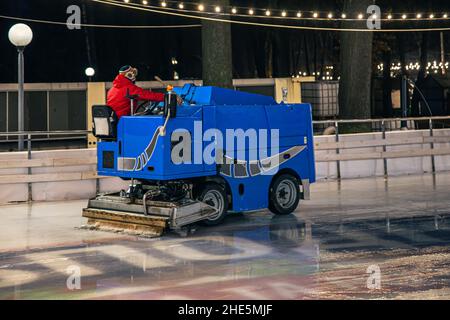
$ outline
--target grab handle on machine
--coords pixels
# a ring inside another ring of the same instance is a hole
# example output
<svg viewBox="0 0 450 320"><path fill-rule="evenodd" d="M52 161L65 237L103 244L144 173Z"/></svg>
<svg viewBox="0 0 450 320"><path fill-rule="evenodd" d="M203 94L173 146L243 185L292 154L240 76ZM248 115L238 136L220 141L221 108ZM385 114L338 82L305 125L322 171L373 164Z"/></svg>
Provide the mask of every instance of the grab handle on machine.
<svg viewBox="0 0 450 320"><path fill-rule="evenodd" d="M167 116L165 120L165 122L163 126L163 127L160 128L159 135L163 137L164 135L165 137L166 132L166 128L171 115L170 114L170 107L168 110Z"/></svg>
<svg viewBox="0 0 450 320"><path fill-rule="evenodd" d="M126 98L130 99L131 105L131 111L130 113L132 117L134 114L135 109L134 108L135 100L139 98L139 95L130 95L129 89L127 89L127 91Z"/></svg>

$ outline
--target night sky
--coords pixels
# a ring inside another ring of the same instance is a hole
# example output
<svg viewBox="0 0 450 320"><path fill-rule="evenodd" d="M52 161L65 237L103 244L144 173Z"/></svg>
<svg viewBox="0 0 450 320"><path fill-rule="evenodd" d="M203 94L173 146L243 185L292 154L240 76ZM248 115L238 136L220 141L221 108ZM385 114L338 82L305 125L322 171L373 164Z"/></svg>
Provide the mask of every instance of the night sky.
<svg viewBox="0 0 450 320"><path fill-rule="evenodd" d="M83 28L79 30L69 30L64 26L47 25L27 22L33 30L34 36L33 41L26 49L26 82L71 82L86 81L85 68L92 65L98 71L94 80L111 80L122 65L131 64L140 68L140 79L148 79L156 74L167 78L171 67L170 58L183 51L183 64L180 63L181 72L188 77L199 77L201 73L201 63L200 28L176 30L120 30ZM192 24L193 20L174 19L169 17L146 13L141 13L126 9L113 8L103 5L89 3L86 7L88 23L102 24L135 25L180 24L187 23ZM62 21L67 20L66 8L72 4L80 4L90 1L70 0L29 0L9 1L1 0L1 14L49 20ZM0 19L0 45L1 51L0 82L16 82L16 50L9 42L6 31L16 22ZM87 50L87 38L89 42L90 57ZM190 66L184 73L183 65Z"/></svg>
<svg viewBox="0 0 450 320"><path fill-rule="evenodd" d="M84 71L86 67L93 66L96 70L95 81L112 81L119 67L126 64L131 64L139 68L141 80L151 80L156 74L165 79L171 79L173 75L172 57L176 57L178 64L175 68L183 79L199 79L201 75L201 28L161 30L128 30L85 28L78 30L69 30L64 26L58 26L27 22L32 27L34 34L33 42L26 48L26 82L83 82L87 81ZM87 0L2 0L0 4L0 14L21 17L65 22L67 18L66 9L71 4L85 5L87 22L97 24L171 25L176 24L197 24L198 20L178 18L97 4ZM233 43L234 77L265 77L262 58L264 49L263 41L269 31L280 35L281 43L274 57L283 60L294 51L293 47L289 47L290 39L306 39L307 44L317 36L317 32L284 30L253 27L232 26ZM9 83L17 81L17 65L16 50L9 42L7 35L8 30L16 21L0 19L0 82ZM297 9L339 10L341 1L258 1L231 1L236 5L262 7L270 2L278 4L279 8ZM396 11L403 10L423 10L427 12L449 6L447 1L396 1ZM336 63L337 56L338 38L335 34L326 41L324 54L326 62ZM241 57L242 52L250 47L255 57L256 72L248 71L248 67ZM301 64L297 66L277 64L273 76L290 76L292 71L301 68ZM432 36L430 43L430 53L438 53L438 36ZM408 42L411 57L416 55L416 44ZM381 5L391 1L378 1ZM156 5L160 1L152 1Z"/></svg>

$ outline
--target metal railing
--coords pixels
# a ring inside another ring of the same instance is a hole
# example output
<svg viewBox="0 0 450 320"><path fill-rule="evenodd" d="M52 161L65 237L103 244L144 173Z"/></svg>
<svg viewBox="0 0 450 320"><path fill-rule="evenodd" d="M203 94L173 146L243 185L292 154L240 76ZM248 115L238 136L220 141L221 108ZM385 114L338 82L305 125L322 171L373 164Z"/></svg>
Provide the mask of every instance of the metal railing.
<svg viewBox="0 0 450 320"><path fill-rule="evenodd" d="M48 142L50 143L56 141L87 140L88 136L91 132L86 130L68 130L66 131L34 131L12 132L4 132L0 133L0 146L7 144L12 145L16 144L20 141L19 137L24 137L24 144L26 144L26 150L31 151L33 142ZM12 140L11 137L15 137ZM13 151L18 151L16 150L10 150Z"/></svg>
<svg viewBox="0 0 450 320"><path fill-rule="evenodd" d="M313 124L332 124L334 128L335 143L339 143L340 139L340 133L339 126L345 124L364 124L368 123L372 124L377 123L381 125L382 140L386 140L386 123L391 122L428 122L429 137L434 137L434 125L438 120L443 128L450 128L450 116L436 116L432 117L417 117L395 118L366 119L354 119L332 120L334 119L327 120L313 121ZM337 172L337 178L341 180L341 171L340 160L336 160ZM435 155L431 152L431 163L432 171L434 174L436 170L435 163ZM387 163L387 158L383 156L383 165L384 175L388 176ZM434 148L434 144L433 140L430 140L430 147L432 151ZM335 150L338 155L340 154L341 148L337 147ZM383 152L386 152L386 145L383 145ZM442 122L444 121L448 121L448 123ZM365 132L357 132L361 134ZM405 129L409 129L406 126ZM448 142L450 143L450 137Z"/></svg>
<svg viewBox="0 0 450 320"><path fill-rule="evenodd" d="M341 139L340 126L347 124L362 124L367 123L371 124L378 123L381 127L381 138L386 141L386 123L391 122L426 122L428 125L429 137L434 137L435 125L437 122L443 128L450 128L450 116L438 116L436 117L419 117L397 118L363 119L349 119L337 120L333 119L327 120L313 121L313 124L327 124L334 127L334 134L336 146L335 151L338 156L341 152L341 149L346 149L338 145ZM87 146L87 138L91 131L85 130L71 130L67 131L41 131L19 132L6 132L0 133L0 138L5 137L16 137L23 136L26 147L27 157L30 161L32 157L32 149L33 143L38 142L68 141L73 140L86 139L86 148ZM340 161L342 160L336 159L337 171L337 178L341 179L341 172ZM9 139L7 140L0 140L0 145L3 143L11 143L18 142L19 139ZM432 172L435 172L435 156L432 152L431 159ZM387 177L387 158L383 156L384 172ZM435 142L429 139L430 147L433 151ZM381 144L384 153L386 151L386 144ZM372 125L369 132L373 132ZM29 174L31 173L31 168L28 168ZM356 146L352 148L358 148ZM450 138L448 142L450 143Z"/></svg>
<svg viewBox="0 0 450 320"><path fill-rule="evenodd" d="M443 128L450 128L450 116L436 116L434 117L419 117L397 118L362 119L344 119L340 120L336 119L322 120L317 120L313 121L313 125L322 125L327 128L325 125L330 125L327 127L333 127L336 138L336 142L338 142L340 133L339 126L345 124L362 124L367 123L380 125L380 131L385 137L386 131L400 130L400 128L387 128L386 123L409 122L427 122L431 137L437 122ZM65 141L85 139L87 142L88 135L93 132L86 130L68 130L64 131L35 131L13 132L0 132L0 144L6 144L17 143L19 139L10 139L10 137L14 137L23 136L25 141L27 144L27 149L31 149L32 142L42 142ZM366 132L378 132L372 125L371 129ZM449 121L446 123L441 121ZM365 133L361 131L357 133ZM410 129L417 129L415 128L407 128ZM32 138L37 136L39 138ZM8 139L1 139L5 137ZM41 137L46 136L46 138Z"/></svg>
<svg viewBox="0 0 450 320"><path fill-rule="evenodd" d="M32 160L32 142L43 141L51 141L60 140L65 141L73 139L87 138L87 135L92 132L84 130L73 130L71 131L42 131L6 132L0 133L0 137L24 137L23 142L26 143L26 148L27 156L27 160ZM32 183L28 181L28 201L32 201ZM16 139L0 140L0 143L18 143L20 139L18 138ZM32 168L27 166L27 174L30 175L32 174ZM99 191L99 180L97 177L96 182L96 190ZM41 138L33 139L34 136L48 136L45 138ZM52 138L49 136L57 136Z"/></svg>
<svg viewBox="0 0 450 320"><path fill-rule="evenodd" d="M450 120L450 116L433 116L431 117L409 117L403 118L405 117L390 118L368 119L333 119L327 120L313 121L314 124L324 123L336 123L340 124L345 123L367 123L382 122L405 121L427 121L446 120Z"/></svg>

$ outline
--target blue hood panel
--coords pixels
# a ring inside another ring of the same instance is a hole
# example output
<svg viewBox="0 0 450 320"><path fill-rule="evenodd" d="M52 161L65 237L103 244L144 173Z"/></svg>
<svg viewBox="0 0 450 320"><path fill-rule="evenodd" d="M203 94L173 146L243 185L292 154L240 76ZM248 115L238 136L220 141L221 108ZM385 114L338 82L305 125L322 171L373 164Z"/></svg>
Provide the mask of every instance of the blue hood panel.
<svg viewBox="0 0 450 320"><path fill-rule="evenodd" d="M174 88L174 90L178 95L182 96L188 105L234 105L275 105L276 101L272 97L256 94L249 93L216 87L198 87L191 84L187 84L180 88Z"/></svg>

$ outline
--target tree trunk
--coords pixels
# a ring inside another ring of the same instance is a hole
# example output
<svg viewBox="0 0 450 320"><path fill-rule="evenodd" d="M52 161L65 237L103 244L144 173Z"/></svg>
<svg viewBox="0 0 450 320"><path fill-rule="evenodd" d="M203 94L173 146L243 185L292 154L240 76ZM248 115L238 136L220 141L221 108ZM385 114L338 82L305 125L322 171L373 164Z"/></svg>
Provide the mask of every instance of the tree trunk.
<svg viewBox="0 0 450 320"><path fill-rule="evenodd" d="M383 117L390 117L393 115L392 100L392 81L390 73L390 68L392 59L391 58L391 51L388 50L383 53L383 62L384 66L383 73L383 82L382 86L383 94Z"/></svg>
<svg viewBox="0 0 450 320"><path fill-rule="evenodd" d="M228 88L233 88L232 78L232 60L231 27L229 23L225 23L213 21L202 20L202 54L203 76L203 84L209 86L216 86ZM217 0L213 2L209 0L209 4L216 4L222 6L222 7L229 6L229 0Z"/></svg>
<svg viewBox="0 0 450 320"><path fill-rule="evenodd" d="M408 73L406 67L406 51L407 41L406 39L407 35L403 34L398 34L397 37L398 37L399 49L399 58L401 66L401 74L407 76L408 76Z"/></svg>
<svg viewBox="0 0 450 320"><path fill-rule="evenodd" d="M303 41L304 47L304 57L305 69L308 75L311 73L310 70L309 52L309 49L307 35L308 34L304 33Z"/></svg>
<svg viewBox="0 0 450 320"><path fill-rule="evenodd" d="M429 37L428 32L423 32L421 41L420 46L420 63L421 67L418 73L417 80L415 84L420 90L426 77L426 67L428 60L428 47ZM420 110L419 106L420 100L421 102L421 97L419 93L415 87L414 90L411 105L412 109L411 112L411 116L417 116L415 117L424 116L431 116L429 110L425 109ZM425 106L422 101L422 106Z"/></svg>
<svg viewBox="0 0 450 320"><path fill-rule="evenodd" d="M344 119L371 118L371 108L370 104L372 69L372 46L373 34L370 32L341 32L340 57L340 65L341 74L339 92L339 97L340 117ZM372 0L345 0L343 12L366 12L368 6L375 2ZM348 28L363 28L367 27L365 21L347 21L343 23L343 27ZM367 129L367 125L362 126L353 126L348 130L355 131L359 131L359 129Z"/></svg>
<svg viewBox="0 0 450 320"><path fill-rule="evenodd" d="M318 68L317 67L317 37L313 37L313 72L317 72ZM310 76L310 74L307 75Z"/></svg>
<svg viewBox="0 0 450 320"><path fill-rule="evenodd" d="M325 62L326 58L326 39L323 38L326 37L327 34L321 33L319 35L319 40L320 48L319 52L320 64L320 68L318 68L322 75L327 76L325 73L327 72ZM317 72L317 70L314 71Z"/></svg>
<svg viewBox="0 0 450 320"><path fill-rule="evenodd" d="M248 65L248 70L250 71L249 76L251 78L257 78L258 76L258 72L256 60L256 40L255 42L256 37L254 33L254 30L250 31L251 40L247 41L245 49L246 50L248 51L248 61L247 59Z"/></svg>
<svg viewBox="0 0 450 320"><path fill-rule="evenodd" d="M267 36L265 42L265 77L270 78L274 77L273 76L273 43L272 30L268 30L267 32Z"/></svg>

